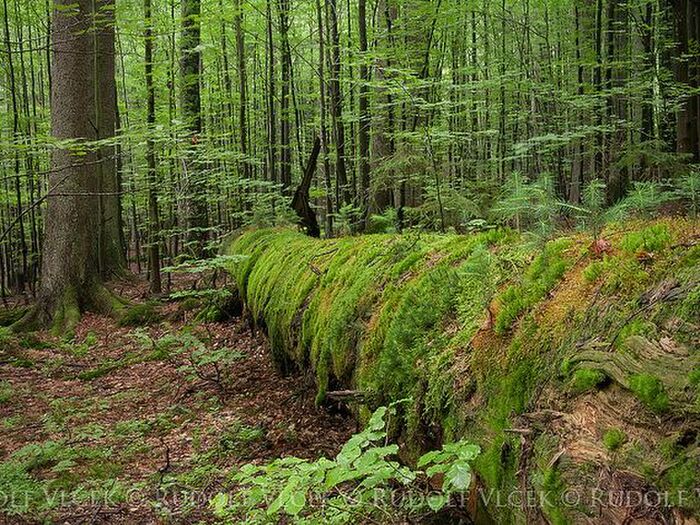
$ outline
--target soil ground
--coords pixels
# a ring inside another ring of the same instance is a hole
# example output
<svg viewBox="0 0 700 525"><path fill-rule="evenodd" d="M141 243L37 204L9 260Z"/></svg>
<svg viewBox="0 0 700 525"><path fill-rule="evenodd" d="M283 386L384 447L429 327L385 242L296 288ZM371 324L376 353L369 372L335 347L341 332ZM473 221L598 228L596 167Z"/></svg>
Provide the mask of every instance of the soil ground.
<svg viewBox="0 0 700 525"><path fill-rule="evenodd" d="M282 376L274 367L266 341L240 317L219 323L192 323L194 312L183 308L184 303L163 303L143 326L121 327L111 318L88 314L83 318L72 341L59 340L43 332L0 343L0 496L0 523L182 523L209 522L208 498L226 488L226 476L242 464L263 462L283 456L310 458L334 455L356 428L348 417L314 406L312 380L296 375ZM137 303L146 296L145 282L119 284L115 291ZM61 501L49 499L59 493Z"/></svg>

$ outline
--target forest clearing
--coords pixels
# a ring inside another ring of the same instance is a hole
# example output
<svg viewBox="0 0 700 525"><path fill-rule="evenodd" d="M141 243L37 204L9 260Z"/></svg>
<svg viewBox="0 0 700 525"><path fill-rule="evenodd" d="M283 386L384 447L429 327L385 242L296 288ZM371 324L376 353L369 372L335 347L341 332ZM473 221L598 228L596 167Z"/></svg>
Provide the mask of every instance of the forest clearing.
<svg viewBox="0 0 700 525"><path fill-rule="evenodd" d="M698 524L700 508L700 2L682 0L0 0L0 524L79 524Z"/></svg>

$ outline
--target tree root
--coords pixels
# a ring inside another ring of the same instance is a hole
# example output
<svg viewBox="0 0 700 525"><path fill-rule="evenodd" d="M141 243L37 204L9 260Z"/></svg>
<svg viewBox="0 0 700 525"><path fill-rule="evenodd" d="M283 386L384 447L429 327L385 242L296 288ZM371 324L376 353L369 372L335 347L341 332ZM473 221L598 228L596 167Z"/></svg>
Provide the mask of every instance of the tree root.
<svg viewBox="0 0 700 525"><path fill-rule="evenodd" d="M71 286L65 288L60 296L52 301L42 301L34 305L17 321L9 327L15 333L29 332L47 328L56 336L72 338L83 313L88 310L101 314L119 317L124 311L129 302L111 292L101 283L88 288L81 297L77 287Z"/></svg>

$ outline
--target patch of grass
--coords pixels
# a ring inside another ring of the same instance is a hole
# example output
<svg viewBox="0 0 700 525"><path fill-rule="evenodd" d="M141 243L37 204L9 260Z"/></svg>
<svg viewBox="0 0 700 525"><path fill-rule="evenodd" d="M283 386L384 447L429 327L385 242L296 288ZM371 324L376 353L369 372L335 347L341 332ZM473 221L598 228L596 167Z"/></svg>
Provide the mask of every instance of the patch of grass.
<svg viewBox="0 0 700 525"><path fill-rule="evenodd" d="M50 342L44 341L35 333L31 332L27 333L23 333L19 341L19 344L22 348L29 349L39 350L52 348L53 346Z"/></svg>
<svg viewBox="0 0 700 525"><path fill-rule="evenodd" d="M158 310L159 306L159 303L155 301L150 301L148 302L134 305L126 309L119 320L119 326L126 327L144 326L160 322L161 316Z"/></svg>
<svg viewBox="0 0 700 525"><path fill-rule="evenodd" d="M617 450L627 441L627 437L625 433L621 430L616 428L611 428L606 430L602 437L602 440L605 447L609 452L613 452Z"/></svg>
<svg viewBox="0 0 700 525"><path fill-rule="evenodd" d="M3 381L0 384L0 405L6 404L13 398L15 394L15 390L9 382Z"/></svg>
<svg viewBox="0 0 700 525"><path fill-rule="evenodd" d="M233 454L240 455L248 455L251 446L262 441L265 435L264 431L259 427L252 427L239 422L230 429L222 434L217 443L214 452L216 456Z"/></svg>
<svg viewBox="0 0 700 525"><path fill-rule="evenodd" d="M14 453L5 461L0 464L0 487L11 487L15 497L0 499L0 511L11 516L42 516L41 522L53 522L49 514L67 500L79 504L95 496L114 504L124 501L125 489L114 477L120 470L109 460L112 454L110 449L97 447L79 447L56 441L48 441L43 443L27 445Z"/></svg>
<svg viewBox="0 0 700 525"><path fill-rule="evenodd" d="M90 350L98 343L98 336L92 331L87 334L82 342L78 343L77 342L65 343L62 347L62 349L71 355L77 358L82 358L89 354Z"/></svg>
<svg viewBox="0 0 700 525"><path fill-rule="evenodd" d="M669 398L667 393L661 380L654 376L649 374L642 373L633 375L629 380L630 390L635 394L638 399L655 412L660 413L667 411L669 407Z"/></svg>
<svg viewBox="0 0 700 525"><path fill-rule="evenodd" d="M594 369L585 368L576 370L573 375L571 381L571 389L574 393L579 394L596 390L606 383L608 379L606 375L601 371Z"/></svg>
<svg viewBox="0 0 700 525"><path fill-rule="evenodd" d="M21 415L14 415L16 416L11 416L3 418L0 422L0 426L6 430L10 430L15 428L21 423L23 419Z"/></svg>

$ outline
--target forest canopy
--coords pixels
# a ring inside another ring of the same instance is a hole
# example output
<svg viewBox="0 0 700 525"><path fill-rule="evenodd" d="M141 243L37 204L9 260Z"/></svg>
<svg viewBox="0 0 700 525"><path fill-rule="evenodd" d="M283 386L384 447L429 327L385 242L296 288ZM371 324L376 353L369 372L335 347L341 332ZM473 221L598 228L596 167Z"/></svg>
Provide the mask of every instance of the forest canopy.
<svg viewBox="0 0 700 525"><path fill-rule="evenodd" d="M75 209L91 209L92 237L99 237L98 274L115 275L129 262L149 270L155 291L160 289L160 268L183 257L211 253L223 233L248 225L266 226L297 221L290 205L303 210L305 228L323 236L411 227L464 231L476 224L506 224L519 228L540 228L543 214L569 226L588 193L602 193L601 208L612 206L637 189L647 198L666 188L697 205L697 172L692 164L700 161L699 112L698 4L690 0L498 0L103 0L92 2L4 0L0 93L5 109L0 117L2 294L35 290L44 254L42 232L50 230L52 200L84 199ZM83 156L86 187L66 189L73 177L58 177L60 150ZM72 75L81 84L62 87L62 78ZM83 54L70 64L67 53Z"/></svg>

